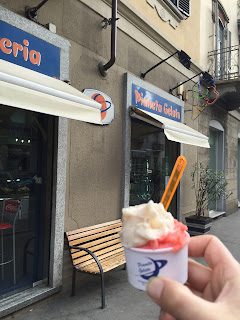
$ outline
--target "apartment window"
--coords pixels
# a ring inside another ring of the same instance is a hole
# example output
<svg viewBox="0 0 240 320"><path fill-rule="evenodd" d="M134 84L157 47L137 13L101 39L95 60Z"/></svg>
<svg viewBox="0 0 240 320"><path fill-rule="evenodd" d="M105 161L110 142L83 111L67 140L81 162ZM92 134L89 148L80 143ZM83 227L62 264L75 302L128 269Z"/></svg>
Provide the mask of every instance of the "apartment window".
<svg viewBox="0 0 240 320"><path fill-rule="evenodd" d="M171 2L177 7L180 12L187 16L190 16L190 0L168 0Z"/></svg>
<svg viewBox="0 0 240 320"><path fill-rule="evenodd" d="M215 60L213 67L215 71L214 77L218 80L223 80L232 78L234 74L238 73L238 67L237 69L233 63L233 66L231 62L235 60L236 51L238 50L238 46L234 47L231 46L231 33L229 29L228 30L229 24L229 18L225 10L220 1L216 0L212 0L212 16L214 24L214 32L215 36L214 38L213 49L215 50L214 55Z"/></svg>

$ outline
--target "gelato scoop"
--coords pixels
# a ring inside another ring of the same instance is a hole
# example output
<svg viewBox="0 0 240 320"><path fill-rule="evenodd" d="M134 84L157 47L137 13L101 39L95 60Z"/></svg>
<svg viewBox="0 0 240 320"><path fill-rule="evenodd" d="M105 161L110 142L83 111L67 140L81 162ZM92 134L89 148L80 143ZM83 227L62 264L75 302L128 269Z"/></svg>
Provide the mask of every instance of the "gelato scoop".
<svg viewBox="0 0 240 320"><path fill-rule="evenodd" d="M122 229L120 233L121 241L124 247L129 283L138 289L145 290L148 281L151 277L160 275L182 283L186 282L188 275L188 248L189 236L185 225L173 218L172 214L165 210L163 204L150 201L148 203L134 206L123 209L123 222Z"/></svg>
<svg viewBox="0 0 240 320"><path fill-rule="evenodd" d="M151 200L147 203L125 208L122 210L123 214L123 226L120 235L122 243L128 248L137 247L148 249L153 249L172 248L172 251L178 251L189 241L189 237L186 232L187 228L185 225L173 218L170 212L166 211L162 203L155 203Z"/></svg>

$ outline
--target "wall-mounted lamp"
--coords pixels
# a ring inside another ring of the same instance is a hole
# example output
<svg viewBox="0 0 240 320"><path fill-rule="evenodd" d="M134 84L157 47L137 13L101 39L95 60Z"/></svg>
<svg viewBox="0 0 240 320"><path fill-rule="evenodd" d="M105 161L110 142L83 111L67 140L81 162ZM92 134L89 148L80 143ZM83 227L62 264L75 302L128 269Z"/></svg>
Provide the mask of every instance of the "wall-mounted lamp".
<svg viewBox="0 0 240 320"><path fill-rule="evenodd" d="M198 76L202 74L203 76L201 80L205 82L207 85L208 86L212 86L214 83L214 78L207 72L205 72L201 71L201 72L197 74L183 82L182 82L176 86L172 88L169 89L169 93L171 93L172 95L173 90L184 84L189 81Z"/></svg>
<svg viewBox="0 0 240 320"><path fill-rule="evenodd" d="M188 56L185 52L181 50L182 51L178 51L178 57L181 64L188 69L190 69L191 61L189 60L191 60L190 56Z"/></svg>
<svg viewBox="0 0 240 320"><path fill-rule="evenodd" d="M140 77L142 78L140 79L144 79L147 73L151 71L161 64L163 63L176 54L178 54L179 61L188 69L190 69L191 61L190 62L191 58L183 51L178 51L178 50L172 54L168 57L158 63L152 67L144 73L141 73Z"/></svg>
<svg viewBox="0 0 240 320"><path fill-rule="evenodd" d="M203 76L202 80L209 86L213 86L215 81L213 77L207 72L202 72Z"/></svg>
<svg viewBox="0 0 240 320"><path fill-rule="evenodd" d="M37 11L49 0L43 0L40 4L35 7L31 8L27 6L25 8L26 17L30 19L31 20L32 20L36 21L37 19Z"/></svg>

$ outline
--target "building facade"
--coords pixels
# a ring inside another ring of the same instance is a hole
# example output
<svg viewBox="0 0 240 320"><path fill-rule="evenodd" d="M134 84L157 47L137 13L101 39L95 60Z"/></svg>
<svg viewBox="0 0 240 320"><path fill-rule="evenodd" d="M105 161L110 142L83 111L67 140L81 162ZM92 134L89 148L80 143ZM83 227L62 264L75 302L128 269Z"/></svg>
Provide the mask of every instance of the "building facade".
<svg viewBox="0 0 240 320"><path fill-rule="evenodd" d="M233 193L226 201L222 199L210 207L209 215L230 214L237 210L239 197L239 172L238 168L240 128L238 105L238 46L237 1L219 1L127 0L109 1L90 0L6 1L0 1L0 77L1 108L0 119L2 124L0 140L1 206L2 213L8 200L21 205L15 224L15 248L12 248L12 230L2 232L1 260L0 316L5 316L67 287L71 277L68 250L64 245L64 231L72 230L121 218L121 207L145 202L149 200L160 201L177 157L180 153L186 157L188 164L169 209L177 219L184 221L184 217L193 214L195 209L194 193L192 189L191 172L196 161L225 172L229 188ZM117 31L114 36L113 9L113 4L117 5ZM104 74L98 63L105 67L110 60L113 64ZM11 261L7 269L3 259L12 260L14 256L17 269ZM81 104L80 117L77 108L77 103ZM63 99L68 99L68 104L64 107ZM114 43L116 43L116 58L114 54ZM49 90L43 92L45 85ZM97 112L100 104L101 114Z"/></svg>

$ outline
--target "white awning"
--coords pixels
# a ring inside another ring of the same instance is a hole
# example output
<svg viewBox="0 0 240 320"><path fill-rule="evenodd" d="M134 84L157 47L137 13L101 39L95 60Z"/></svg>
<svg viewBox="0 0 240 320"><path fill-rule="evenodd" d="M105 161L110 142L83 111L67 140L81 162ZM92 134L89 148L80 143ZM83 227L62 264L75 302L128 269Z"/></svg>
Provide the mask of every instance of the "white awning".
<svg viewBox="0 0 240 320"><path fill-rule="evenodd" d="M131 107L130 114L131 116L139 119L161 128L163 129L166 136L169 140L181 143L198 146L200 147L211 148L208 141L208 137L189 127L183 124L161 116L155 114L144 110L141 110L135 107Z"/></svg>
<svg viewBox="0 0 240 320"><path fill-rule="evenodd" d="M101 105L81 92L62 81L25 68L0 59L0 104L48 114L58 116L99 124L102 124L101 119Z"/></svg>

